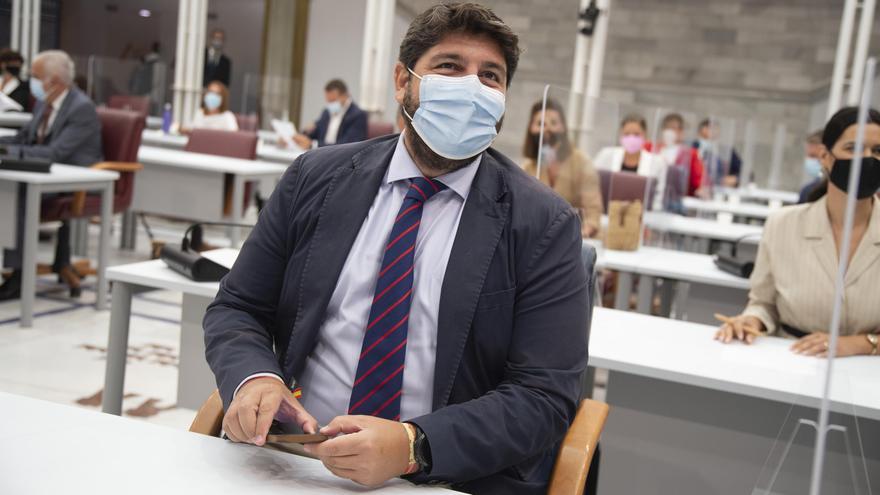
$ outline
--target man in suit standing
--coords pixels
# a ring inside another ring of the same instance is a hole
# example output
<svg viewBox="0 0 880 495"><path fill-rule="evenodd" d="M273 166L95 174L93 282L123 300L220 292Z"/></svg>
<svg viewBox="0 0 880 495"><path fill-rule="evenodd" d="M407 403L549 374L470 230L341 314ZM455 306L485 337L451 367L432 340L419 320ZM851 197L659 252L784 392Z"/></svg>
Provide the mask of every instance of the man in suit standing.
<svg viewBox="0 0 880 495"><path fill-rule="evenodd" d="M580 219L567 203L490 146L500 128L507 90L519 59L518 37L491 11L474 3L436 5L415 18L402 42L394 76L397 98L407 119L404 134L315 150L299 156L277 187L205 317L206 356L218 382L225 409L224 429L230 440L262 445L274 417L310 432L317 430L334 438L305 448L335 474L372 487L399 475L418 483L445 483L474 494L544 494L561 440L574 417L587 357L586 331L589 297L581 250ZM302 389L297 401L290 387Z"/></svg>
<svg viewBox="0 0 880 495"><path fill-rule="evenodd" d="M225 32L221 29L215 29L212 32L209 44L205 53L203 77L203 87L205 87L211 82L216 80L222 82L228 87L230 86L231 74L231 61L223 52L223 48L225 41Z"/></svg>
<svg viewBox="0 0 880 495"><path fill-rule="evenodd" d="M333 144L353 143L367 139L367 129L368 115L352 101L345 83L339 79L334 79L325 84L325 92L326 106L310 131L305 134L296 134L293 139L303 150Z"/></svg>
<svg viewBox="0 0 880 495"><path fill-rule="evenodd" d="M51 50L40 53L35 57L29 82L30 91L37 101L32 120L14 136L0 137L0 153L17 158L43 160L71 165L89 166L102 160L101 127L93 102L73 84L74 74L74 63L64 51ZM20 187L19 196L18 247L14 250L6 250L4 254L4 267L14 269L13 275L0 289L0 301L19 297L21 260L21 234L23 230L24 192ZM60 273L70 268L69 228L65 222L59 230L54 269Z"/></svg>

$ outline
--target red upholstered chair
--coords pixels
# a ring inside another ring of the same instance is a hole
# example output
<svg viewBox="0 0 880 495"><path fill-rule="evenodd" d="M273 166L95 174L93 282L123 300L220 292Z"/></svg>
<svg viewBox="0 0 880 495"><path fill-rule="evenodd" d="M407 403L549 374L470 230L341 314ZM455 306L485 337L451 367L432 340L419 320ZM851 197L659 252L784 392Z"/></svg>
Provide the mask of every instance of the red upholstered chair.
<svg viewBox="0 0 880 495"><path fill-rule="evenodd" d="M256 152L258 137L255 132L241 131L230 131L203 129L193 129L190 133L188 142L184 149L191 152L251 160L256 159ZM224 215L229 216L232 211L232 176L227 174L224 183ZM245 184L243 209L247 208L253 187L252 181Z"/></svg>
<svg viewBox="0 0 880 495"><path fill-rule="evenodd" d="M393 134L394 132L394 126L392 123L382 122L374 122L370 121L372 122L368 122L367 139L371 139L376 137Z"/></svg>
<svg viewBox="0 0 880 495"><path fill-rule="evenodd" d="M143 168L136 160L145 123L144 115L135 111L98 107L97 112L101 123L103 152L105 161L94 164L90 168L120 172L120 176L114 185L113 213L120 213L128 209L132 202L134 189L134 174ZM99 194L88 194L83 191L68 195L55 196L41 201L41 222L59 221L96 216L101 214L101 199ZM87 264L77 264L77 272L82 275L95 273Z"/></svg>
<svg viewBox="0 0 880 495"><path fill-rule="evenodd" d="M259 130L258 118L256 113L246 114L234 113L240 131L246 131L255 132Z"/></svg>
<svg viewBox="0 0 880 495"><path fill-rule="evenodd" d="M150 100L148 96L120 95L112 95L107 103L108 108L127 110L133 111L141 114L145 116L149 114Z"/></svg>

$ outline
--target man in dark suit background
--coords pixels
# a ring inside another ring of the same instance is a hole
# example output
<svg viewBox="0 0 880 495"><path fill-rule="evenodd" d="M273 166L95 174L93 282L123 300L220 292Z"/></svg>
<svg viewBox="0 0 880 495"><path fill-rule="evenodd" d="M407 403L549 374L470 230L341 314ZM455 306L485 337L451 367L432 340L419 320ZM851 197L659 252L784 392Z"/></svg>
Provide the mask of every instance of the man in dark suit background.
<svg viewBox="0 0 880 495"><path fill-rule="evenodd" d="M325 84L325 99L327 103L319 118L307 133L295 135L293 139L303 150L332 144L352 143L367 139L368 115L354 103L344 82L339 79L334 79Z"/></svg>
<svg viewBox="0 0 880 495"><path fill-rule="evenodd" d="M230 86L231 74L231 61L223 52L223 48L225 41L225 32L221 29L213 29L209 44L205 51L205 55L203 77L203 87L205 87L211 82L216 80L222 82L228 87Z"/></svg>
<svg viewBox="0 0 880 495"><path fill-rule="evenodd" d="M334 474L372 487L402 474L415 483L441 482L472 493L544 494L561 440L574 417L587 358L586 337L588 290L581 255L580 220L566 202L490 147L501 124L505 97L520 55L517 36L491 11L474 3L437 5L415 18L402 42L394 75L397 99L408 119L404 134L310 151L298 158L278 185L204 319L206 357L216 377L225 408L224 431L232 441L263 444L273 418L294 423L307 432L319 431L334 438L307 448ZM299 401L290 390L301 389Z"/></svg>
<svg viewBox="0 0 880 495"><path fill-rule="evenodd" d="M30 88L37 101L32 120L14 136L0 137L0 153L17 158L46 160L70 165L89 166L102 160L101 127L93 102L73 84L74 73L74 63L65 52L58 50L49 50L36 55L31 71ZM21 233L23 229L24 193L20 188L19 203L18 248L4 252L4 265L15 270L12 277L0 288L0 301L19 297L21 260ZM54 269L64 276L70 269L70 253L69 226L65 222L59 230Z"/></svg>

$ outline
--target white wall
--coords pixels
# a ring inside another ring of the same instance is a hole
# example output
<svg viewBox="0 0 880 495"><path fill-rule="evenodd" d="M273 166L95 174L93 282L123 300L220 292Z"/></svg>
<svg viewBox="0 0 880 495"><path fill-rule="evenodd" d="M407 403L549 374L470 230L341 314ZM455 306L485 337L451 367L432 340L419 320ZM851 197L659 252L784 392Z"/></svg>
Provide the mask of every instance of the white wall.
<svg viewBox="0 0 880 495"><path fill-rule="evenodd" d="M323 87L332 78L340 78L345 82L355 101L360 97L360 86L361 61L366 5L366 1L336 0L311 0L310 5L302 99L302 110L300 120L303 127L308 126L318 118L325 104Z"/></svg>

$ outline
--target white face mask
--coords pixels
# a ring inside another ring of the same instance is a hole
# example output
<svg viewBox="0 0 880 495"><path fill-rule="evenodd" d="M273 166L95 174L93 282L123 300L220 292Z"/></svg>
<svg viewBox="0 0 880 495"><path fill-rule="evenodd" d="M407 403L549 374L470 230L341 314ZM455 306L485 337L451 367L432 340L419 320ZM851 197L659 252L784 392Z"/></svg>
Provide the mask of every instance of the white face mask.
<svg viewBox="0 0 880 495"><path fill-rule="evenodd" d="M677 140L678 136L677 132L673 129L664 129L662 132L662 141L665 146L673 146L677 144Z"/></svg>
<svg viewBox="0 0 880 495"><path fill-rule="evenodd" d="M431 74L420 76L408 69L413 75L421 80L419 94L419 107L412 116L405 112L412 122L413 128L429 148L438 155L451 160L466 159L475 156L489 147L497 135L496 125L505 112L505 98L502 92L483 85L476 75L453 77Z"/></svg>

